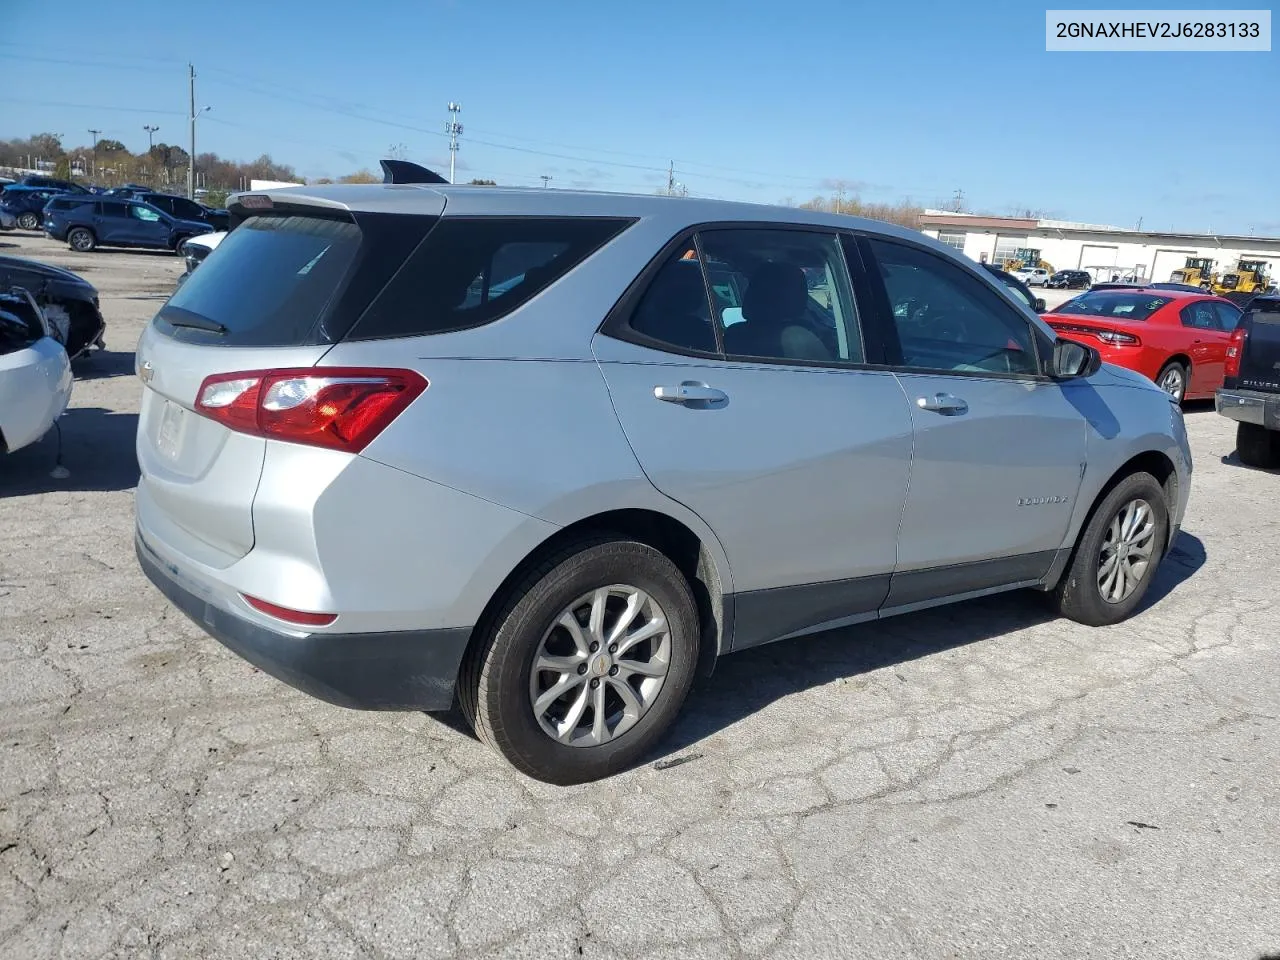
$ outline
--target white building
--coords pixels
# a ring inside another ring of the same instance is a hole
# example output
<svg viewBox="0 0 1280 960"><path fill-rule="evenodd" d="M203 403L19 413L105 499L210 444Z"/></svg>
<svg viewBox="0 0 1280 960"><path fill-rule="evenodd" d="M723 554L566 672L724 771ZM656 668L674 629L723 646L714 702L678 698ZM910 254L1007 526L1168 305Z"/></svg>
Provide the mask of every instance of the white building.
<svg viewBox="0 0 1280 960"><path fill-rule="evenodd" d="M1233 272L1239 259L1267 261L1270 265L1269 276L1274 283L1280 276L1280 238L1143 231L1066 221L986 216L930 210L921 215L921 231L959 250L975 260L998 264L1015 257L1019 248L1039 249L1041 259L1052 265L1055 270L1086 269L1098 280L1109 280L1114 275L1154 281L1168 281L1173 270L1183 268L1188 257L1214 259L1217 273Z"/></svg>

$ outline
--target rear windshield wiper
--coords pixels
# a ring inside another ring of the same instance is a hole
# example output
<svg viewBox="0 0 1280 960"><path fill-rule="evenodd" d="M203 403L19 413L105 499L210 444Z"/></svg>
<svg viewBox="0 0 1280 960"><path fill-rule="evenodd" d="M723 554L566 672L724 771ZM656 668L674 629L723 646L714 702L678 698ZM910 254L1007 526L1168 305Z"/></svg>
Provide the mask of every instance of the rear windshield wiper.
<svg viewBox="0 0 1280 960"><path fill-rule="evenodd" d="M227 327L216 321L198 314L177 308L171 308L162 314L164 320L172 326L176 327L196 329L221 335L226 335L229 331Z"/></svg>

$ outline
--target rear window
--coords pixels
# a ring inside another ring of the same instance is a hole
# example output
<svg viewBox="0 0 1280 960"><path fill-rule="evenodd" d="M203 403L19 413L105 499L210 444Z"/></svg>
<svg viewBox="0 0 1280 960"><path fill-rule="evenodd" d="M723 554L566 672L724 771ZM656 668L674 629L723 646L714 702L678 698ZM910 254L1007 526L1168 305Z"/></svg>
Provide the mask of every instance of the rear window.
<svg viewBox="0 0 1280 960"><path fill-rule="evenodd" d="M496 217L456 218L443 218L353 329L347 339L373 339L430 334L477 327L500 319L549 286L622 231L632 221L612 218L518 218Z"/></svg>
<svg viewBox="0 0 1280 960"><path fill-rule="evenodd" d="M1104 317L1123 320L1144 321L1162 307L1171 302L1171 298L1159 296L1143 292L1111 291L1095 291L1073 298L1053 309L1054 313Z"/></svg>
<svg viewBox="0 0 1280 960"><path fill-rule="evenodd" d="M354 221L306 216L261 216L249 218L220 243L217 257L213 257L181 285L157 316L162 329L181 339L209 339L221 345L248 346L300 345L326 341L316 333L352 268L362 241L361 230Z"/></svg>

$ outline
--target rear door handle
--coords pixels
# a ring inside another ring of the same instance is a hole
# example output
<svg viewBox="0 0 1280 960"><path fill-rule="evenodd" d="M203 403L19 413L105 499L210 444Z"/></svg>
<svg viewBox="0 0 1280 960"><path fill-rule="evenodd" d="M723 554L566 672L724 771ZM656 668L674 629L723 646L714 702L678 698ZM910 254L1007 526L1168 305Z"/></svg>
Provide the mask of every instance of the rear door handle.
<svg viewBox="0 0 1280 960"><path fill-rule="evenodd" d="M728 395L722 391L706 384L694 381L685 381L676 386L660 385L654 387L654 395L657 399L669 402L682 404L701 403L722 403L728 401Z"/></svg>
<svg viewBox="0 0 1280 960"><path fill-rule="evenodd" d="M917 406L921 409L946 415L962 415L968 412L968 406L965 401L950 394L938 393L930 397L918 397L916 401Z"/></svg>

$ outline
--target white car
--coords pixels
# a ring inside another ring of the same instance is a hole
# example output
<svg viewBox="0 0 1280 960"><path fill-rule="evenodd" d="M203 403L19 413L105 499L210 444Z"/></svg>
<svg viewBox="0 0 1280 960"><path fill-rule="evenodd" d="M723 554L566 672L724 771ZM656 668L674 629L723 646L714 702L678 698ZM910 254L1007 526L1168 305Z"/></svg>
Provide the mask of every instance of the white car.
<svg viewBox="0 0 1280 960"><path fill-rule="evenodd" d="M1023 267L1012 274L1028 286L1045 286L1050 278L1050 271L1044 268L1032 267Z"/></svg>
<svg viewBox="0 0 1280 960"><path fill-rule="evenodd" d="M58 340L40 308L25 290L15 288L0 294L0 452L13 452L41 439L67 407L71 395L73 380L69 357L63 344Z"/></svg>
<svg viewBox="0 0 1280 960"><path fill-rule="evenodd" d="M199 235L189 239L182 244L180 252L184 258L186 266L186 273L180 278L179 283L185 280L221 242L228 234L227 230L212 233Z"/></svg>

